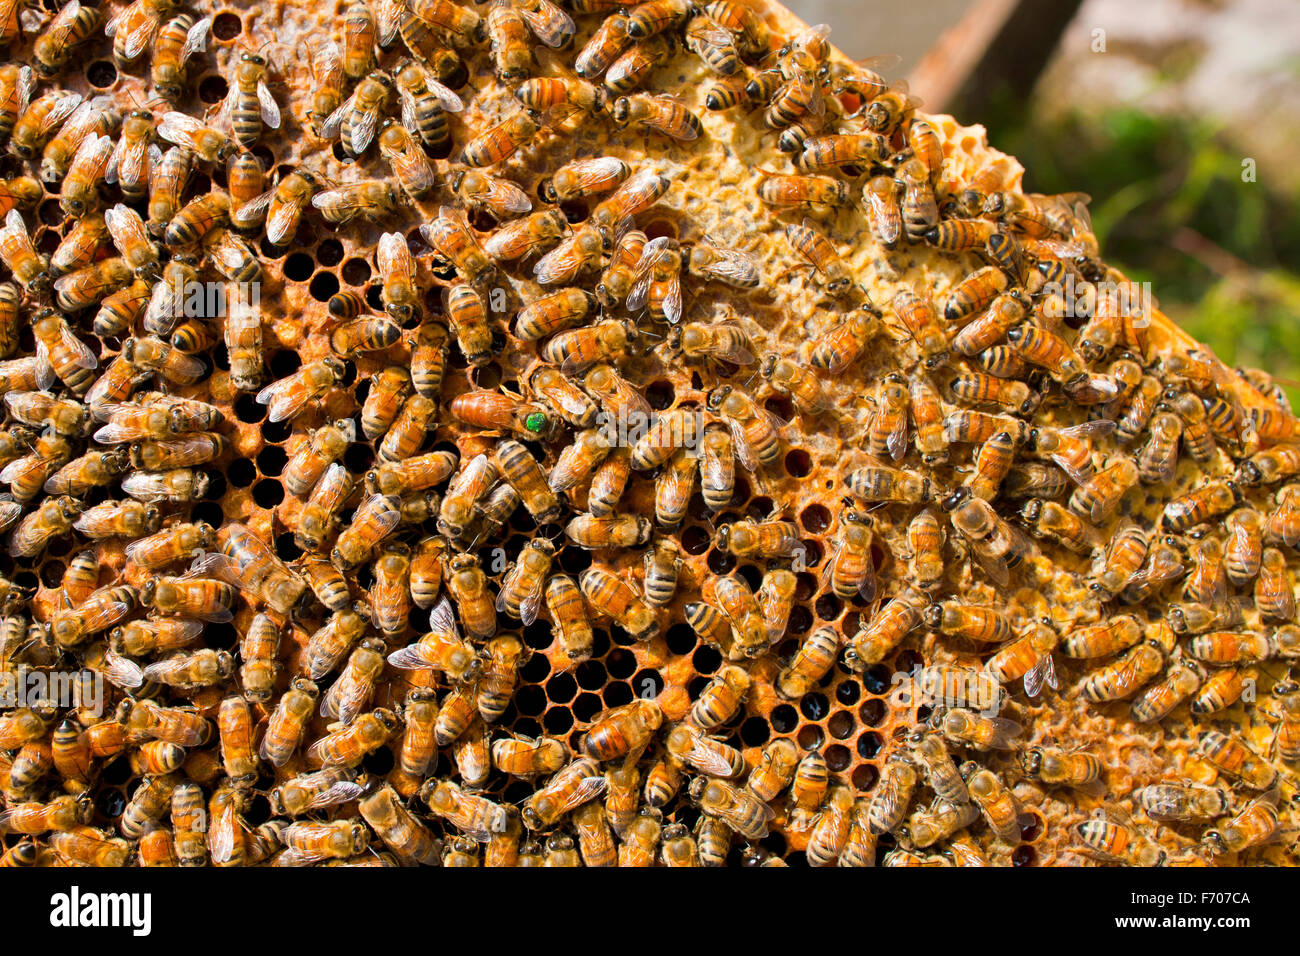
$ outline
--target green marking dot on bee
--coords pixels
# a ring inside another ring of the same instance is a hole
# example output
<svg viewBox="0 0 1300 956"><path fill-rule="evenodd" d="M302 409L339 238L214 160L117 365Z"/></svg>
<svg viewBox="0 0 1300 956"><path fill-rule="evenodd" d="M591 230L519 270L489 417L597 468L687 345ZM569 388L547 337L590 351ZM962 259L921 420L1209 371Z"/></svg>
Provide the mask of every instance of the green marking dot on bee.
<svg viewBox="0 0 1300 956"><path fill-rule="evenodd" d="M527 430L534 433L540 433L544 428L546 424L546 416L542 413L535 412L526 416L524 424Z"/></svg>

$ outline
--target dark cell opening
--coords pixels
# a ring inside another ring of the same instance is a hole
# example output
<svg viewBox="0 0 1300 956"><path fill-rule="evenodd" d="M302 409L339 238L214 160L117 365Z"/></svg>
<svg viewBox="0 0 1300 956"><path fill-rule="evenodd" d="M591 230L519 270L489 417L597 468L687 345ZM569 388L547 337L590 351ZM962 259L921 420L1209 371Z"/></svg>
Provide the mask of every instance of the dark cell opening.
<svg viewBox="0 0 1300 956"><path fill-rule="evenodd" d="M525 627L523 633L524 643L533 650L546 650L553 641L553 633L549 624L539 620ZM543 655L534 655L538 657Z"/></svg>
<svg viewBox="0 0 1300 956"><path fill-rule="evenodd" d="M275 477L280 475L287 461L287 456L284 450L277 446L267 446L258 454L257 461L258 470L264 477Z"/></svg>
<svg viewBox="0 0 1300 956"><path fill-rule="evenodd" d="M860 793L868 791L873 788L878 781L879 773L875 766L871 764L860 764L853 772L850 778L851 783L855 790Z"/></svg>
<svg viewBox="0 0 1300 956"><path fill-rule="evenodd" d="M805 477L812 471L812 463L809 454L802 449L796 448L787 453L785 460L785 468L788 474L794 477Z"/></svg>
<svg viewBox="0 0 1300 956"><path fill-rule="evenodd" d="M821 505L815 504L807 507L800 513L800 521L803 528L807 531L814 534L823 532L829 527L831 518L829 510Z"/></svg>
<svg viewBox="0 0 1300 956"><path fill-rule="evenodd" d="M803 715L809 720L818 721L824 718L829 711L829 704L825 695L818 693L810 693L803 696L800 702L800 709Z"/></svg>
<svg viewBox="0 0 1300 956"><path fill-rule="evenodd" d="M115 81L117 77L117 71L113 63L108 61L96 61L90 65L87 71L87 78L91 85L101 89L109 88Z"/></svg>
<svg viewBox="0 0 1300 956"><path fill-rule="evenodd" d="M60 586L62 576L66 568L61 562L55 561L49 561L42 566L39 574L41 581L46 588L54 589Z"/></svg>
<svg viewBox="0 0 1300 956"><path fill-rule="evenodd" d="M819 749L824 741L824 733L821 727L814 724L808 724L799 729L796 740L802 749L810 751Z"/></svg>
<svg viewBox="0 0 1300 956"><path fill-rule="evenodd" d="M818 598L815 604L815 609L818 617L824 621L835 621L843 611L843 605L839 598L832 594L824 594Z"/></svg>
<svg viewBox="0 0 1300 956"><path fill-rule="evenodd" d="M722 575L730 573L735 567L737 563L736 558L729 553L715 548L708 555L706 559L707 567L715 574Z"/></svg>
<svg viewBox="0 0 1300 956"><path fill-rule="evenodd" d="M667 381L662 380L651 383L647 386L644 393L646 400L654 410L659 411L669 408L672 404L674 399L674 389L671 383Z"/></svg>
<svg viewBox="0 0 1300 956"><path fill-rule="evenodd" d="M355 474L362 474L369 470L375 459L375 452L370 444L356 442L349 445L344 453L343 462L348 469Z"/></svg>
<svg viewBox="0 0 1300 956"><path fill-rule="evenodd" d="M584 723L591 722L604 706L600 698L595 693L585 692L577 696L570 708L577 721Z"/></svg>
<svg viewBox="0 0 1300 956"><path fill-rule="evenodd" d="M855 680L845 680L838 685L835 690L836 699L841 703L847 705L852 705L858 700L861 694L861 687Z"/></svg>
<svg viewBox="0 0 1300 956"><path fill-rule="evenodd" d="M542 686L529 684L519 687L516 691L513 702L518 712L525 715L534 716L540 715L547 705L546 695Z"/></svg>
<svg viewBox="0 0 1300 956"><path fill-rule="evenodd" d="M343 259L344 251L341 243L333 239L326 239L319 244L316 251L316 260L322 267L332 268L338 265Z"/></svg>
<svg viewBox="0 0 1300 956"><path fill-rule="evenodd" d="M838 744L827 747L824 754L829 770L833 772L840 772L846 769L851 761L851 754L847 747Z"/></svg>
<svg viewBox="0 0 1300 956"><path fill-rule="evenodd" d="M781 734L788 734L794 729L798 722L798 715L794 707L788 704L780 704L771 711L769 720L774 731Z"/></svg>
<svg viewBox="0 0 1300 956"><path fill-rule="evenodd" d="M1022 839L1027 842L1033 842L1040 836L1043 831L1043 822L1041 817L1033 813L1022 813L1019 818Z"/></svg>
<svg viewBox="0 0 1300 956"><path fill-rule="evenodd" d="M698 555L707 550L711 539L707 530L701 527L692 525L682 531L680 538L682 548L687 554Z"/></svg>
<svg viewBox="0 0 1300 956"><path fill-rule="evenodd" d="M855 726L855 722L851 713L847 711L839 711L831 716L827 725L829 732L837 739L844 739L850 736Z"/></svg>
<svg viewBox="0 0 1300 956"><path fill-rule="evenodd" d="M741 578L748 584L751 590L757 592L761 586L763 573L758 567L751 565L744 565L739 567L736 573Z"/></svg>
<svg viewBox="0 0 1300 956"><path fill-rule="evenodd" d="M796 606L791 610L787 625L787 631L792 634L797 635L805 633L809 630L812 624L812 615L808 608L801 606Z"/></svg>
<svg viewBox="0 0 1300 956"><path fill-rule="evenodd" d="M749 717L742 725L740 731L740 737L746 747L763 746L770 738L770 729L767 722L759 717Z"/></svg>
<svg viewBox="0 0 1300 956"><path fill-rule="evenodd" d="M884 700L877 698L866 700L858 711L860 721L867 726L878 726L884 718L887 709Z"/></svg>
<svg viewBox="0 0 1300 956"><path fill-rule="evenodd" d="M211 74L199 80L198 91L200 100L205 104L212 105L223 101L230 90L226 79L219 74Z"/></svg>
<svg viewBox="0 0 1300 956"><path fill-rule="evenodd" d="M326 302L339 291L339 280L333 273L323 271L317 273L313 278L309 286L309 292L314 299L319 302Z"/></svg>
<svg viewBox="0 0 1300 956"><path fill-rule="evenodd" d="M613 682L606 688L602 696L607 707L621 706L630 702L635 698L631 686L624 682Z"/></svg>
<svg viewBox="0 0 1300 956"><path fill-rule="evenodd" d="M245 423L255 423L261 421L266 413L266 407L256 401L252 394L241 394L235 400L233 407L238 420Z"/></svg>
<svg viewBox="0 0 1300 956"><path fill-rule="evenodd" d="M260 507L271 508L280 503L284 498L284 489L278 481L267 479L258 482L253 488L253 499Z"/></svg>
<svg viewBox="0 0 1300 956"><path fill-rule="evenodd" d="M351 258L343 263L340 273L345 283L352 286L360 286L368 281L372 273L369 263L359 258Z"/></svg>
<svg viewBox="0 0 1300 956"><path fill-rule="evenodd" d="M228 482L235 487L244 488L252 484L257 475L256 468L251 460L240 458L230 463L226 472Z"/></svg>
<svg viewBox="0 0 1300 956"><path fill-rule="evenodd" d="M296 252L286 258L282 268L285 278L294 282L302 282L310 278L315 269L315 263L309 254Z"/></svg>
<svg viewBox="0 0 1300 956"><path fill-rule="evenodd" d="M608 678L608 674L602 662L594 660L588 660L578 665L575 671L575 678L579 686L586 690L599 690L604 684Z"/></svg>
<svg viewBox="0 0 1300 956"><path fill-rule="evenodd" d="M552 703L563 704L571 701L577 692L577 686L576 681L570 673L560 673L552 676L546 683L546 693L548 698Z"/></svg>
<svg viewBox="0 0 1300 956"><path fill-rule="evenodd" d="M632 653L622 648L617 648L610 652L605 660L605 666L612 677L619 679L627 679L636 671L636 659Z"/></svg>
<svg viewBox="0 0 1300 956"><path fill-rule="evenodd" d="M870 759L876 756L881 747L881 739L879 735L873 732L866 732L859 737L856 744L856 748L860 756L865 759Z"/></svg>
<svg viewBox="0 0 1300 956"><path fill-rule="evenodd" d="M1035 865L1037 858L1037 854L1034 848L1028 845L1023 845L1016 848L1012 853L1011 858L1014 867L1026 867Z"/></svg>
<svg viewBox="0 0 1300 956"><path fill-rule="evenodd" d="M695 651L692 657L692 663L697 673L702 674L713 674L721 665L722 659L718 649L708 645L700 645Z"/></svg>
<svg viewBox="0 0 1300 956"><path fill-rule="evenodd" d="M292 423L288 421L274 422L264 421L260 427L260 431L264 440L273 444L283 443L292 432Z"/></svg>
<svg viewBox="0 0 1300 956"><path fill-rule="evenodd" d="M212 33L219 40L228 41L239 35L242 30L242 23L236 14L229 12L222 12L215 17L212 24Z"/></svg>
<svg viewBox="0 0 1300 956"><path fill-rule="evenodd" d="M632 678L631 685L637 697L646 700L652 700L658 697L665 687L665 681L657 670L647 668L637 672Z"/></svg>
<svg viewBox="0 0 1300 956"><path fill-rule="evenodd" d="M362 765L366 772L377 777L385 776L392 771L395 763L395 758L392 750L386 747L382 747L367 755L362 761Z"/></svg>
<svg viewBox="0 0 1300 956"><path fill-rule="evenodd" d="M552 708L543 716L543 724L548 734L557 735L562 735L571 730L574 724L574 717L568 708Z"/></svg>
<svg viewBox="0 0 1300 956"><path fill-rule="evenodd" d="M293 532L285 532L276 536L274 544L277 556L286 561L294 561L303 554L302 550L295 544Z"/></svg>
<svg viewBox="0 0 1300 956"><path fill-rule="evenodd" d="M863 682L868 693L875 695L883 695L892 685L892 673L891 669L882 664L872 668L863 675Z"/></svg>
<svg viewBox="0 0 1300 956"><path fill-rule="evenodd" d="M191 512L191 519L196 522L205 522L215 527L221 526L225 522L225 517L220 505L214 502L204 502L194 506Z"/></svg>
<svg viewBox="0 0 1300 956"><path fill-rule="evenodd" d="M683 655L692 651L697 643L697 637L694 631L687 623L677 623L668 628L665 638L670 652L676 655Z"/></svg>
<svg viewBox="0 0 1300 956"><path fill-rule="evenodd" d="M127 800L123 793L116 789L104 789L95 797L95 808L100 815L111 820L119 818L126 806Z"/></svg>

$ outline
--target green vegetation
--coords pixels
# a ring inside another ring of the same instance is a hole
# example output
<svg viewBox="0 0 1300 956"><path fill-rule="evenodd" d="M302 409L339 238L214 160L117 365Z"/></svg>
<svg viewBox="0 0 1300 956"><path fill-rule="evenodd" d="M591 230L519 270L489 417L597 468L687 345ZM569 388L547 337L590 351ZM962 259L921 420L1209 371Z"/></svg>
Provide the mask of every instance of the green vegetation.
<svg viewBox="0 0 1300 956"><path fill-rule="evenodd" d="M1294 404L1300 407L1300 198L1271 192L1263 176L1256 182L1242 182L1242 150L1226 146L1216 127L1192 118L1155 116L1124 107L1094 115L1077 112L1049 122L1026 117L1023 103L992 110L994 121L988 124L992 144L1020 158L1027 170L1025 188L1043 194L1083 190L1094 198L1089 209L1106 258L1133 279L1150 282L1162 309L1209 346L1228 364L1262 366L1287 384Z"/></svg>

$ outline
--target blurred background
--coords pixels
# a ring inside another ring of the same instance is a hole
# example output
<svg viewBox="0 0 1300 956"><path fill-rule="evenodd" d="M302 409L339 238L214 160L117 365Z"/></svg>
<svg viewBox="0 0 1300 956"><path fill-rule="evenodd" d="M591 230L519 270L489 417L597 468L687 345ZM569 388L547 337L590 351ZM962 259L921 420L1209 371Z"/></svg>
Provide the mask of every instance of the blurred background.
<svg viewBox="0 0 1300 956"><path fill-rule="evenodd" d="M1092 195L1091 215L1106 258L1137 281L1150 281L1160 307L1232 365L1259 365L1285 381L1294 403L1300 406L1300 28L1300 5L1294 0L928 0L908 5L857 0L785 0L805 22L831 24L833 41L853 59L894 52L903 59L893 76L906 79L930 112L949 112L965 123L983 122L993 145L1018 157L1026 166L1025 189L1047 193L1081 190Z"/></svg>

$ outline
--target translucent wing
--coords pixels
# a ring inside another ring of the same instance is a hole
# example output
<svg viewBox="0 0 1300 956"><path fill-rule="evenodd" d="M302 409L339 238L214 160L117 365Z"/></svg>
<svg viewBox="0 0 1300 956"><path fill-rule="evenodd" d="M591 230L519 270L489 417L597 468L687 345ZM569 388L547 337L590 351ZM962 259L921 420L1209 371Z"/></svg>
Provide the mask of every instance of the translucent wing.
<svg viewBox="0 0 1300 956"><path fill-rule="evenodd" d="M520 8L519 13L538 38L550 48L562 48L576 34L576 27L571 17L549 0L537 0L541 13Z"/></svg>
<svg viewBox="0 0 1300 956"><path fill-rule="evenodd" d="M133 690L143 685L145 681L145 674L138 664L117 654L111 650L107 650L104 655L104 676L118 687L128 690ZM129 610L128 606L118 603L118 615L125 615Z"/></svg>
<svg viewBox="0 0 1300 956"><path fill-rule="evenodd" d="M675 325L679 323L682 316L683 306L681 281L679 274L675 274L667 281L668 287L661 306L665 317L670 323Z"/></svg>
<svg viewBox="0 0 1300 956"><path fill-rule="evenodd" d="M275 245L281 245L287 243L292 237L301 214L300 210L295 203L281 202L274 209L267 218L266 231L268 241Z"/></svg>
<svg viewBox="0 0 1300 956"><path fill-rule="evenodd" d="M404 274L413 270L414 266L409 247L404 236L400 233L391 232L383 234L379 241L376 254L376 260L382 274L386 275L395 274Z"/></svg>
<svg viewBox="0 0 1300 956"><path fill-rule="evenodd" d="M65 323L60 330L60 338L62 346L70 355L74 364L78 367L88 369L95 369L98 365L98 359L94 352L84 343L74 335L70 328Z"/></svg>
<svg viewBox="0 0 1300 956"><path fill-rule="evenodd" d="M584 778L562 804L558 814L562 815L603 794L607 785L607 779L602 775Z"/></svg>
<svg viewBox="0 0 1300 956"><path fill-rule="evenodd" d="M745 435L743 425L735 419L727 419L727 424L731 432L733 443L733 447L736 457L745 469L753 473L758 472L760 465L751 448Z"/></svg>
<svg viewBox="0 0 1300 956"><path fill-rule="evenodd" d="M241 206L231 214L231 222L239 228L248 228L256 225L263 217L276 193L274 188L241 205Z"/></svg>
<svg viewBox="0 0 1300 956"><path fill-rule="evenodd" d="M353 120L351 130L352 148L358 155L364 152L373 139L383 113L377 109L371 109L363 112Z"/></svg>
<svg viewBox="0 0 1300 956"><path fill-rule="evenodd" d="M687 758L692 765L708 775L726 778L732 775L733 769L730 762L726 756L708 747L705 738L697 737L694 742Z"/></svg>
<svg viewBox="0 0 1300 956"><path fill-rule="evenodd" d="M710 273L727 283L747 288L757 286L761 278L756 258L749 253L734 249L714 247L713 251L716 258L707 268Z"/></svg>
<svg viewBox="0 0 1300 956"><path fill-rule="evenodd" d="M646 243L636 269L637 278L628 294L625 305L629 311L638 311L647 305L652 278L652 269L671 241L670 237L658 237Z"/></svg>
<svg viewBox="0 0 1300 956"><path fill-rule="evenodd" d="M1116 425L1114 421L1106 419L1096 419L1059 430L1061 435L1069 437L1091 439L1107 436L1115 430Z"/></svg>
<svg viewBox="0 0 1300 956"><path fill-rule="evenodd" d="M327 117L321 127L320 138L325 139L336 139L340 134L343 122L347 117L351 110L355 101L356 93L354 92L349 98Z"/></svg>
<svg viewBox="0 0 1300 956"><path fill-rule="evenodd" d="M306 805L306 809L311 810L322 809L348 802L357 799L365 794L366 787L353 781L344 780L335 783L316 794Z"/></svg>
<svg viewBox="0 0 1300 956"><path fill-rule="evenodd" d="M1044 684L1055 689L1058 685L1058 679L1055 671L1053 655L1049 653L1040 658L1023 677L1023 682L1026 695L1032 698L1038 696Z"/></svg>
<svg viewBox="0 0 1300 956"><path fill-rule="evenodd" d="M233 855L238 823L238 818L233 801L228 800L221 805L211 823L211 830L209 834L209 848L212 859L217 863L229 862Z"/></svg>
<svg viewBox="0 0 1300 956"><path fill-rule="evenodd" d="M464 110L464 103L460 96L451 89L429 76L426 80L426 87L429 93L437 99L442 108L448 112L460 112Z"/></svg>
<svg viewBox="0 0 1300 956"><path fill-rule="evenodd" d="M181 51L180 58L182 64L197 52L202 52L206 50L207 40L212 23L212 17L205 17L194 23L189 31Z"/></svg>
<svg viewBox="0 0 1300 956"><path fill-rule="evenodd" d="M187 114L176 111L167 111L163 116L157 130L159 136L165 140L179 146L188 147L194 135L203 129L203 124Z"/></svg>
<svg viewBox="0 0 1300 956"><path fill-rule="evenodd" d="M306 404L308 394L295 375L272 383L261 390L255 398L256 402L268 406L268 419L273 422L279 422L291 417Z"/></svg>
<svg viewBox="0 0 1300 956"><path fill-rule="evenodd" d="M270 129L279 129L281 122L280 110L264 80L260 80L257 86L257 94L263 123Z"/></svg>
<svg viewBox="0 0 1300 956"><path fill-rule="evenodd" d="M435 633L447 636L456 641L460 640L456 615L450 600L445 597L434 606L430 613L430 628Z"/></svg>

